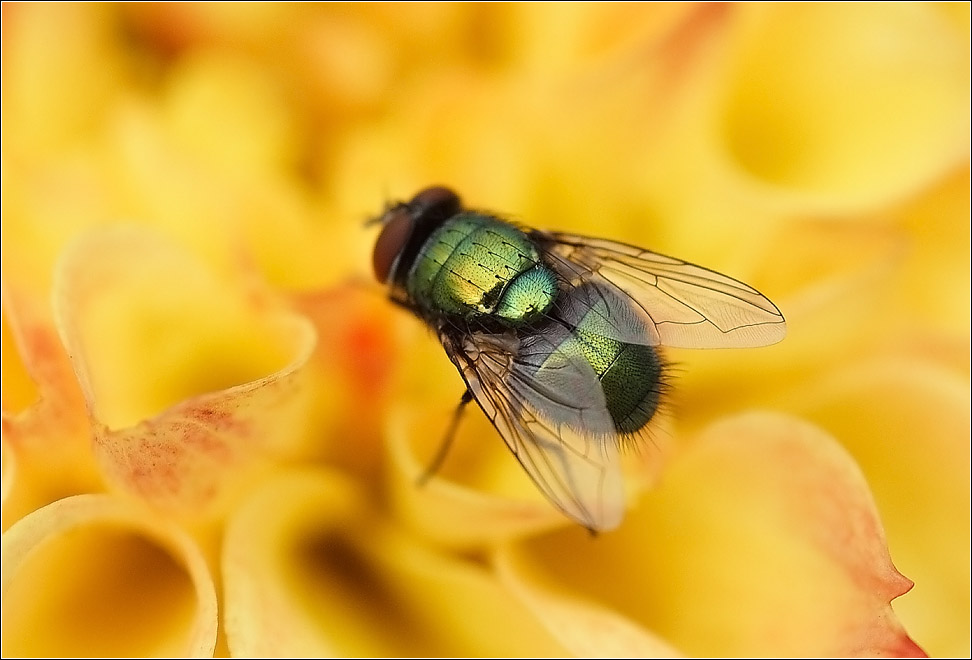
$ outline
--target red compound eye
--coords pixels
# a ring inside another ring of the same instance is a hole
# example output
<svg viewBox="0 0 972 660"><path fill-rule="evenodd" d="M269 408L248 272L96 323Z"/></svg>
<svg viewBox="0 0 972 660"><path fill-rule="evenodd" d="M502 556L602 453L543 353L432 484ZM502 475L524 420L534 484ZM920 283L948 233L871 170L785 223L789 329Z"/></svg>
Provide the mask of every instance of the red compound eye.
<svg viewBox="0 0 972 660"><path fill-rule="evenodd" d="M401 205L388 211L389 216L376 242L373 254L373 267L376 278L379 282L386 283L389 277L392 266L404 247L413 229L414 219L406 205Z"/></svg>
<svg viewBox="0 0 972 660"><path fill-rule="evenodd" d="M400 203L386 210L379 220L383 223L383 228L377 240L373 255L373 265L376 278L383 283L387 283L398 258L406 248L414 233L418 231L420 240L440 224L461 211L461 203L457 194L450 189L443 186L433 186L418 192L408 203Z"/></svg>

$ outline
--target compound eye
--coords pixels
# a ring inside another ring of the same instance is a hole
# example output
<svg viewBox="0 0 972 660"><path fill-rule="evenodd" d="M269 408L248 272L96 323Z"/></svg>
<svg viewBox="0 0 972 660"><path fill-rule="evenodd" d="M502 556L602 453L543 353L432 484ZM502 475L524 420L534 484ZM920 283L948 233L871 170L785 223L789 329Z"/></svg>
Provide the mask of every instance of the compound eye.
<svg viewBox="0 0 972 660"><path fill-rule="evenodd" d="M387 212L387 218L376 242L373 254L373 268L377 280L382 283L387 283L393 265L403 249L413 229L414 223L414 218L408 207L400 205Z"/></svg>
<svg viewBox="0 0 972 660"><path fill-rule="evenodd" d="M461 204L459 196L449 188L442 186L432 186L417 193L408 204L409 208L417 215L428 213L447 218L460 212Z"/></svg>

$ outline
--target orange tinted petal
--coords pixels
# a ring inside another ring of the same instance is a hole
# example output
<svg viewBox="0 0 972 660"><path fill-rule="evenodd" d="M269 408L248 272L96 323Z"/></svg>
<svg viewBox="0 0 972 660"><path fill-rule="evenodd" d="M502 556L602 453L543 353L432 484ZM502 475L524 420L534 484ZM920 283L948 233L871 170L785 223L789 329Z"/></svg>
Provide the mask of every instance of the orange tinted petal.
<svg viewBox="0 0 972 660"><path fill-rule="evenodd" d="M90 428L81 391L46 305L9 283L4 284L4 335L3 386L4 398L2 415L4 455L10 469L5 467L3 491L3 525L4 529L27 513L68 495L103 490L103 484L92 453Z"/></svg>
<svg viewBox="0 0 972 660"><path fill-rule="evenodd" d="M735 656L921 655L921 650L903 631L888 603L913 585L893 568L870 492L857 467L832 439L810 425L785 417L754 412L712 426L673 462L658 489L648 494L619 532L592 539L575 531L547 535L515 548L512 579L527 581L529 589L555 589L605 604L689 654Z"/></svg>
<svg viewBox="0 0 972 660"><path fill-rule="evenodd" d="M970 396L968 379L945 367L904 356L863 361L840 368L812 385L785 396L787 406L834 434L862 466L881 509L896 562L917 584L897 608L902 619L933 656L964 656L969 650L970 530Z"/></svg>
<svg viewBox="0 0 972 660"><path fill-rule="evenodd" d="M314 347L314 331L304 319L268 308L268 301L246 301L242 289L218 280L187 254L153 234L131 228L98 232L75 244L60 263L55 296L62 338L70 353L93 420L98 458L112 483L160 507L195 515L218 511L259 466L258 458L270 452L287 451L303 439L299 425L302 406L300 371Z"/></svg>

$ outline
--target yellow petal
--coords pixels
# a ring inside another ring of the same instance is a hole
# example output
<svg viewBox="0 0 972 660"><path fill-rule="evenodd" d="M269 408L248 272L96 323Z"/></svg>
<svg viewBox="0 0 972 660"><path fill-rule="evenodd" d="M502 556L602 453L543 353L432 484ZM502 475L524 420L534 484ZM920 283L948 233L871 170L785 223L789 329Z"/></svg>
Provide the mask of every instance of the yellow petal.
<svg viewBox="0 0 972 660"><path fill-rule="evenodd" d="M677 657L682 655L667 642L646 630L631 620L604 606L551 589L521 578L518 573L526 569L514 566L515 556L508 552L500 551L496 556L497 571L512 592L546 624L554 637L562 642L571 654L578 657L598 657L611 658L634 657Z"/></svg>
<svg viewBox="0 0 972 660"><path fill-rule="evenodd" d="M175 146L189 157L207 164L216 171L253 182L285 166L292 166L296 151L294 127L280 90L271 75L250 59L223 52L196 51L181 59L169 74L168 92L165 104L170 138Z"/></svg>
<svg viewBox="0 0 972 660"><path fill-rule="evenodd" d="M912 238L911 249L894 285L900 293L897 312L904 315L903 321L908 329L916 328L922 331L934 330L968 345L972 318L970 311L970 288L972 281L968 276L970 269L970 206L969 165L967 161L926 193L898 210L904 227Z"/></svg>
<svg viewBox="0 0 972 660"><path fill-rule="evenodd" d="M903 356L862 361L837 369L817 382L781 397L781 403L836 435L861 466L875 494L897 565L915 581L917 587L895 607L908 628L934 656L966 655L970 648L969 628L970 548L970 426L970 394L967 376L959 376L951 369Z"/></svg>
<svg viewBox="0 0 972 660"><path fill-rule="evenodd" d="M308 455L348 469L370 481L377 481L383 465L381 434L389 395L393 393L392 384L396 380L402 349L389 327L404 316L400 310L395 308L377 291L353 284L328 288L312 294L294 296L294 306L313 323L318 335L318 340L310 368L314 386L312 413L306 420L312 440L308 448Z"/></svg>
<svg viewBox="0 0 972 660"><path fill-rule="evenodd" d="M80 495L55 502L22 519L3 535L2 593L3 597L3 655L52 656L211 656L216 643L217 611L215 588L204 559L189 536L177 528L153 521L143 510L132 508L103 495Z"/></svg>
<svg viewBox="0 0 972 660"><path fill-rule="evenodd" d="M913 585L896 571L890 560L881 526L867 486L855 464L830 437L805 423L777 415L751 413L716 424L694 441L670 466L658 489L649 493L618 532L592 539L574 530L547 535L514 547L511 578L524 581L528 590L550 590L604 604L691 655L752 656L910 655L922 653L903 631L888 603Z"/></svg>
<svg viewBox="0 0 972 660"><path fill-rule="evenodd" d="M754 405L761 405L785 384L800 381L875 348L876 337L900 327L899 312L886 302L895 294L893 275L901 263L909 237L899 230L882 225L866 226L808 221L791 223L773 237L762 260L765 281L771 284L770 297L779 304L787 321L787 339L775 345L746 351L669 351L679 369L673 376L672 398L679 423L695 430L721 416Z"/></svg>
<svg viewBox="0 0 972 660"><path fill-rule="evenodd" d="M62 339L68 350L92 417L97 454L106 476L118 487L162 508L192 516L219 513L260 467L260 458L289 451L305 440L299 425L305 404L301 388L301 370L314 347L314 331L306 320L273 308L270 300L247 301L244 288L214 278L199 262L153 233L134 229L115 229L94 233L74 245L61 261L54 295Z"/></svg>
<svg viewBox="0 0 972 660"><path fill-rule="evenodd" d="M839 204L847 207L899 198L922 187L967 156L969 132L968 39L959 28L935 5L788 4L745 7L736 31L721 126L726 147L740 168L758 180L816 204Z"/></svg>
<svg viewBox="0 0 972 660"><path fill-rule="evenodd" d="M0 452L2 452L2 469L0 469L0 504L5 507L9 495L12 488L17 469L15 455L7 443L6 438L6 432L0 440ZM5 524L4 529L7 529Z"/></svg>
<svg viewBox="0 0 972 660"><path fill-rule="evenodd" d="M573 524L544 499L519 468L498 434L485 420L478 409L467 410L463 425L474 428L460 431L441 470L423 485L419 481L436 451L436 443L441 442L449 417L447 413L436 417L413 410L410 414L400 407L389 415L387 423L387 444L391 466L389 477L392 500L397 515L407 524L423 535L447 546L469 548L536 531Z"/></svg>
<svg viewBox="0 0 972 660"><path fill-rule="evenodd" d="M410 400L406 396L406 402L392 409L386 423L386 444L391 462L388 476L393 505L398 515L423 536L450 547L468 549L554 528L578 525L545 499L509 450L499 434L475 404L467 406L454 440L439 470L424 482L420 482L442 445L452 411L435 411L428 400ZM622 480L630 498L647 488L657 479L668 454L668 420L659 414L644 438L625 455L618 478Z"/></svg>
<svg viewBox="0 0 972 660"><path fill-rule="evenodd" d="M23 411L38 399L38 388L29 371L18 345L20 338L15 336L14 323L7 320L11 313L9 301L9 287L4 286L4 297L2 331L2 349L4 358L2 365L3 386L2 395L2 410L8 414L15 414Z"/></svg>
<svg viewBox="0 0 972 660"><path fill-rule="evenodd" d="M127 80L121 39L108 18L113 10L105 6L80 4L58 10L51 6L27 5L4 9L5 35L3 47L5 63L3 86L5 94L3 127L10 140L5 140L4 151L31 158L69 147L97 127L101 114Z"/></svg>
<svg viewBox="0 0 972 660"><path fill-rule="evenodd" d="M429 551L395 529L377 521L362 501L362 493L343 477L327 472L294 471L266 484L230 519L223 545L223 569L226 604L226 629L230 651L238 656L509 656L562 655L564 651L523 607L517 604L486 570L479 565Z"/></svg>
<svg viewBox="0 0 972 660"><path fill-rule="evenodd" d="M623 3L607 5L572 3L546 5L528 4L501 5L494 9L498 19L517 25L518 31L503 34L509 42L505 46L515 53L519 70L547 79L587 73L608 61L631 59L640 67L646 67L644 54L658 48L660 39L669 36L671 30L692 23L693 14L701 13L698 7L683 3ZM519 38L522 32L530 34L530 39Z"/></svg>

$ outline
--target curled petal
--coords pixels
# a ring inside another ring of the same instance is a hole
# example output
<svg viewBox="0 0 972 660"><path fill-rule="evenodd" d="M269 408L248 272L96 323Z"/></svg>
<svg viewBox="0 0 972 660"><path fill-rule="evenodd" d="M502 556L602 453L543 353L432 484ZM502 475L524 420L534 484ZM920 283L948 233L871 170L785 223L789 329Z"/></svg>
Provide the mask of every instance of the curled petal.
<svg viewBox="0 0 972 660"><path fill-rule="evenodd" d="M691 655L752 656L818 656L923 655L921 649L906 635L888 603L913 585L894 568L867 484L851 459L830 437L811 426L791 418L763 413L751 413L717 423L704 432L671 464L659 487L645 496L631 518L615 533L592 539L572 531L547 535L513 547L507 579L525 582L531 592L556 584L580 597L600 601Z"/></svg>
<svg viewBox="0 0 972 660"><path fill-rule="evenodd" d="M393 505L404 520L424 536L444 545L459 548L470 548L554 528L577 525L544 498L478 408L469 405L441 469L424 482L420 482L434 456L441 447L449 420L449 414L417 413L423 404L414 401L408 409L403 406L391 411L386 428L386 443L391 461L389 477ZM628 492L641 492L657 479L667 451L665 439L667 420L658 419L634 451L623 456L622 472L614 477L623 480Z"/></svg>
<svg viewBox="0 0 972 660"><path fill-rule="evenodd" d="M461 426L440 471L421 485L419 481L441 442L449 419L447 411L440 415L409 413L400 407L389 415L386 438L391 464L389 476L393 504L404 521L424 535L448 546L471 547L555 527L574 524L542 497L478 409L467 410Z"/></svg>
<svg viewBox="0 0 972 660"><path fill-rule="evenodd" d="M68 495L103 490L103 483L91 450L90 428L82 395L69 360L61 344L50 312L32 295L6 281L3 290L4 326L4 381L2 421L5 469L3 479L3 529L30 512Z"/></svg>
<svg viewBox="0 0 972 660"><path fill-rule="evenodd" d="M191 538L174 526L154 521L143 512L104 495L78 495L50 504L19 521L3 535L2 595L3 599L3 655L50 656L211 656L215 647L217 626L216 590L202 555Z"/></svg>
<svg viewBox="0 0 972 660"><path fill-rule="evenodd" d="M55 283L55 303L62 340L68 349L92 419L97 456L108 479L116 486L161 508L192 515L217 514L261 466L261 456L290 450L303 439L298 424L303 408L301 369L314 347L315 335L307 320L268 308L266 302L244 300L237 289L216 279L193 258L148 231L118 228L94 233L75 244L61 260Z"/></svg>
<svg viewBox="0 0 972 660"><path fill-rule="evenodd" d="M375 520L351 482L330 472L291 472L265 484L230 519L224 540L222 562L226 602L225 625L230 652L238 656L511 656L563 655L564 649L548 635L526 608L516 603L484 568L421 547L406 535Z"/></svg>

